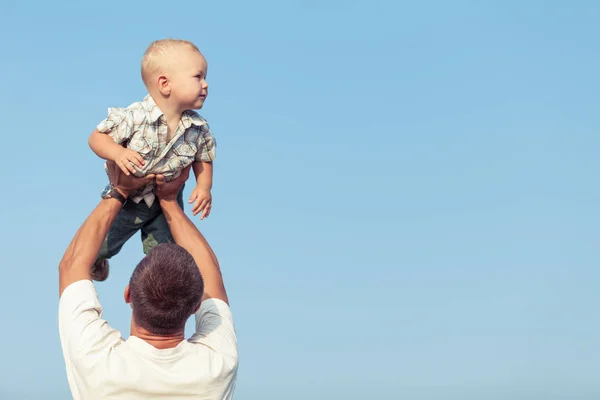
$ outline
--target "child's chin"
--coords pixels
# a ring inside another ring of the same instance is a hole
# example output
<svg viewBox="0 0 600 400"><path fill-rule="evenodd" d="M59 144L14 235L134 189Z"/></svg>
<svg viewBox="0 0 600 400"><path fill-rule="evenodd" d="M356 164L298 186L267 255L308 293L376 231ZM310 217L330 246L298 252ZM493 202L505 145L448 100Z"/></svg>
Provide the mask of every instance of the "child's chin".
<svg viewBox="0 0 600 400"><path fill-rule="evenodd" d="M204 104L204 100L200 99L198 100L194 103L194 109L200 109L202 108Z"/></svg>

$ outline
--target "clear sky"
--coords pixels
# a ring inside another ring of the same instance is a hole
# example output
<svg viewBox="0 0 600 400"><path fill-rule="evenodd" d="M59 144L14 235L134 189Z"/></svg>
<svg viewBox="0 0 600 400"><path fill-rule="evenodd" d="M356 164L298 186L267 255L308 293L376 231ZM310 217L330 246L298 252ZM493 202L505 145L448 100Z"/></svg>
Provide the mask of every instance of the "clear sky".
<svg viewBox="0 0 600 400"><path fill-rule="evenodd" d="M87 146L88 135L112 107L125 107L146 95L139 73L141 57L150 41L168 36L194 41L208 58L210 94L202 112L218 140L212 217L205 221L194 219L219 256L235 317L241 357L236 398L250 400L362 399L527 400L600 399L599 250L599 72L600 3L593 1L256 1L172 3L110 0L101 2L2 1L0 50L2 145L0 168L2 179L0 247L3 360L0 364L0 399L69 399L57 325L58 262L77 228L96 204L107 180L100 161ZM143 250L136 235L113 260L110 280L97 285L106 320L128 337L130 311L121 294Z"/></svg>

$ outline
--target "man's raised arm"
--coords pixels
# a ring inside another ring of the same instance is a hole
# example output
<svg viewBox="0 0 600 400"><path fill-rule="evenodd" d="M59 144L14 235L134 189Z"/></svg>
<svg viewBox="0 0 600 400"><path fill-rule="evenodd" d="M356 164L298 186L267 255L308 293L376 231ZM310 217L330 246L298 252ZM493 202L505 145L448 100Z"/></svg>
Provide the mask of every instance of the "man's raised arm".
<svg viewBox="0 0 600 400"><path fill-rule="evenodd" d="M160 175L156 176L157 187L156 194L159 199L161 207L176 243L188 251L194 259L199 269L204 281L204 292L202 300L210 298L216 298L221 300L228 304L228 300L217 258L204 237L196 227L183 212L176 199L179 191L189 176L190 166L182 171L181 175L176 179L170 182L166 183L164 177Z"/></svg>
<svg viewBox="0 0 600 400"><path fill-rule="evenodd" d="M116 197L110 197L102 200L85 221L79 229L67 249L59 265L59 297L70 284L80 280L90 280L90 269L96 259L107 234L123 203L131 192L147 184L154 179L154 175L150 175L144 178L126 177L119 169L114 162L108 162L107 166L109 178Z"/></svg>

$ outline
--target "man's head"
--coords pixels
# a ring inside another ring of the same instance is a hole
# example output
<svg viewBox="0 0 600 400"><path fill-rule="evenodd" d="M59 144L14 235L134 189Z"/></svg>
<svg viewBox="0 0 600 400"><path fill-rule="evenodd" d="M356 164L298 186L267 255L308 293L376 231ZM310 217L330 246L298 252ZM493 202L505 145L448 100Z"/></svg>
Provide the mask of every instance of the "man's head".
<svg viewBox="0 0 600 400"><path fill-rule="evenodd" d="M192 256L183 248L175 244L159 244L149 252L135 268L125 295L127 301L131 303L135 324L149 332L156 335L171 335L183 331L187 319L198 309L203 293L204 285L202 277Z"/></svg>
<svg viewBox="0 0 600 400"><path fill-rule="evenodd" d="M149 92L154 98L161 97L172 104L176 108L182 110L201 109L208 94L208 83L206 82L207 68L206 60L195 45L189 41L172 39L164 39L153 42L148 48L142 60L142 78Z"/></svg>

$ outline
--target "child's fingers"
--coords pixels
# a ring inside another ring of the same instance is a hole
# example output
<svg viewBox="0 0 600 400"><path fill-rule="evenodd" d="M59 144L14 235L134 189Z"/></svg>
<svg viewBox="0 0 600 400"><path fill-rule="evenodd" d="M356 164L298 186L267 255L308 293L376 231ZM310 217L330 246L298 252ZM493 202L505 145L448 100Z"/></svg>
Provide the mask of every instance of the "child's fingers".
<svg viewBox="0 0 600 400"><path fill-rule="evenodd" d="M202 210L203 200L199 198L194 205L192 209L193 215L196 215Z"/></svg>
<svg viewBox="0 0 600 400"><path fill-rule="evenodd" d="M211 209L211 203L207 203L200 218L203 219L209 216Z"/></svg>
<svg viewBox="0 0 600 400"><path fill-rule="evenodd" d="M136 164L141 168L145 163L144 160L140 154L134 151L133 156L135 159Z"/></svg>
<svg viewBox="0 0 600 400"><path fill-rule="evenodd" d="M139 168L141 169L143 166L143 161L141 158L141 157L132 156L128 158L130 162L134 164Z"/></svg>
<svg viewBox="0 0 600 400"><path fill-rule="evenodd" d="M126 157L127 159L126 163L130 168L131 172L135 173L135 170L132 164L136 165L139 168L143 167L142 166L136 157L132 155Z"/></svg>
<svg viewBox="0 0 600 400"><path fill-rule="evenodd" d="M125 164L131 173L135 173L136 171L131 161L127 161L123 164Z"/></svg>
<svg viewBox="0 0 600 400"><path fill-rule="evenodd" d="M197 196L196 192L194 191L193 191L189 199L188 203L190 204L196 200Z"/></svg>
<svg viewBox="0 0 600 400"><path fill-rule="evenodd" d="M124 158L120 160L119 159L118 164L125 173L127 175L129 175L129 172L133 173L137 172L136 171L132 165L131 161L130 161L126 158Z"/></svg>
<svg viewBox="0 0 600 400"><path fill-rule="evenodd" d="M130 174L129 170L125 167L122 161L117 161L117 164L122 171L126 176L129 176Z"/></svg>
<svg viewBox="0 0 600 400"><path fill-rule="evenodd" d="M202 200L199 197L193 206L192 209L192 211L193 215L197 215L198 213L201 209Z"/></svg>
<svg viewBox="0 0 600 400"><path fill-rule="evenodd" d="M195 212L194 215L196 215L205 209L207 204L208 204L208 200L207 199L203 199L199 206L195 208Z"/></svg>

